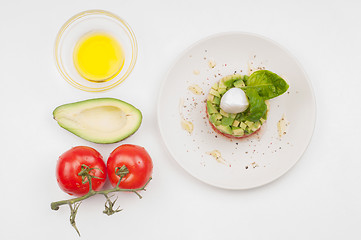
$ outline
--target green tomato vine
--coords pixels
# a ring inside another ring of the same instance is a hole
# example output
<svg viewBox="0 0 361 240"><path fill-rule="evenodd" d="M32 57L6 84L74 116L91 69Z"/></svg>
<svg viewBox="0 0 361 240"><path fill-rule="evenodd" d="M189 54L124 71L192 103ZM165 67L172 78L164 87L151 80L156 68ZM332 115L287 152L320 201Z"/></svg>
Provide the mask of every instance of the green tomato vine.
<svg viewBox="0 0 361 240"><path fill-rule="evenodd" d="M84 184L89 181L89 189L88 193L82 196L75 198L53 202L51 204L51 210L57 210L63 205L68 205L70 208L70 223L79 235L80 237L80 233L76 225L75 219L79 208L82 201L88 198L98 194L103 195L106 199L105 205L105 209L103 213L109 216L121 211L120 207L115 208L115 204L118 198L113 201L110 199L115 195L109 196L110 193L117 192L134 192L141 200L142 196L137 191L145 191L145 188L148 184L152 178L149 178L148 180L142 187L134 189L123 189L119 187L121 180L130 172L124 164L122 167L117 167L115 170L115 174L120 177L120 178L115 187L111 189L96 191L92 189L92 178L99 178L91 174L91 171L95 169L83 164L81 170L78 175L82 177L82 183Z"/></svg>

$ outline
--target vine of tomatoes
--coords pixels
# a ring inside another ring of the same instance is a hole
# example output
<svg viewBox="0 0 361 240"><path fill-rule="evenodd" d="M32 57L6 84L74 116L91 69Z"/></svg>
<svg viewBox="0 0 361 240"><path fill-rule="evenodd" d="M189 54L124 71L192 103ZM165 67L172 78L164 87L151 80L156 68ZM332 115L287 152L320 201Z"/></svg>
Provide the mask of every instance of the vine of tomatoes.
<svg viewBox="0 0 361 240"><path fill-rule="evenodd" d="M71 211L70 218L70 222L80 236L75 221L76 215L81 202L86 199L97 194L103 195L106 199L104 214L111 215L120 211L119 207L114 209L116 200L111 200L110 193L117 192L133 192L142 198L138 191L143 191L151 179L153 167L152 159L146 150L140 146L129 144L125 144L116 148L110 155L105 166L103 159L100 153L91 147L81 146L74 147L64 153L59 157L56 168L56 176L59 187L65 192L78 197L74 198L50 203L53 210L58 210L61 205L69 205ZM101 190L105 183L108 174L112 189Z"/></svg>

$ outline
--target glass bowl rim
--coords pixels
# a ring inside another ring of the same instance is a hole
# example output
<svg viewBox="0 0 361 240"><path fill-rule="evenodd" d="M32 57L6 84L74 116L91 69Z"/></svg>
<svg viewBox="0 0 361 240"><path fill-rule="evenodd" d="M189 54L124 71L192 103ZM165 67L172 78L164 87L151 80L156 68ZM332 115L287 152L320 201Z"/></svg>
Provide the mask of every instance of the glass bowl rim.
<svg viewBox="0 0 361 240"><path fill-rule="evenodd" d="M123 82L130 74L134 68L137 60L138 48L137 40L133 31L130 26L125 20L114 14L108 11L95 9L81 12L73 16L65 22L59 30L56 37L54 51L54 56L57 68L62 77L70 84L78 89L83 90L89 92L98 92L108 90L113 88ZM131 50L131 60L129 66L124 74L117 80L109 85L97 88L93 87L89 87L82 84L75 80L67 73L62 65L61 54L59 54L59 49L61 41L63 37L64 32L69 29L72 25L85 17L94 15L95 16L106 16L111 18L115 20L125 27L126 31L124 31L129 38L131 42L132 49Z"/></svg>

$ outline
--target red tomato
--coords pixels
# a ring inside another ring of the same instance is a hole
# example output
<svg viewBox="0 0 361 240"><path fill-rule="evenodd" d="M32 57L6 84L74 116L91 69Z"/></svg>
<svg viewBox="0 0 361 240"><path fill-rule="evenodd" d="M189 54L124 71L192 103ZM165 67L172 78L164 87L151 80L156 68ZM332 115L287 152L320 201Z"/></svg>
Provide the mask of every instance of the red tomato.
<svg viewBox="0 0 361 240"><path fill-rule="evenodd" d="M94 149L90 147L83 146L79 146L71 149L61 155L57 163L56 171L56 175L58 184L63 191L71 195L75 195L79 196L84 195L89 192L89 182L83 183L82 181L82 177L77 174L82 170L82 165L86 165L90 168L94 168L90 171L90 174L98 178L92 178L92 190L100 190L104 184L106 180L106 167L102 157L99 152Z"/></svg>
<svg viewBox="0 0 361 240"><path fill-rule="evenodd" d="M144 148L136 145L126 144L120 146L113 151L110 155L107 162L107 168L109 179L112 185L116 186L118 182L120 177L116 173L116 168L120 168L124 165L128 168L129 173L123 177L120 183L119 187L123 189L131 189L140 188L146 184L152 174L153 166L152 159Z"/></svg>

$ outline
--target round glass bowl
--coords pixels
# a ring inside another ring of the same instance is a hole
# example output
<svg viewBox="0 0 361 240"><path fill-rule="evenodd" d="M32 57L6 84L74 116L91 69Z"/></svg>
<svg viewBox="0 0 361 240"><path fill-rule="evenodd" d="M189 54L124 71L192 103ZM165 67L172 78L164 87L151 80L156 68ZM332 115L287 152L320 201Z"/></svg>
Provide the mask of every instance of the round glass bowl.
<svg viewBox="0 0 361 240"><path fill-rule="evenodd" d="M57 68L65 80L75 87L84 91L95 92L107 90L117 86L127 78L133 69L136 62L138 49L136 38L130 26L121 18L109 12L100 10L90 10L75 15L64 24L58 33L54 49ZM93 82L86 79L80 75L75 66L73 57L75 45L85 34L95 33L99 32L106 33L114 37L119 43L121 45L124 52L125 61L121 71L111 78L102 82Z"/></svg>

